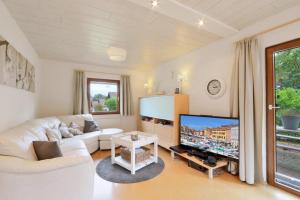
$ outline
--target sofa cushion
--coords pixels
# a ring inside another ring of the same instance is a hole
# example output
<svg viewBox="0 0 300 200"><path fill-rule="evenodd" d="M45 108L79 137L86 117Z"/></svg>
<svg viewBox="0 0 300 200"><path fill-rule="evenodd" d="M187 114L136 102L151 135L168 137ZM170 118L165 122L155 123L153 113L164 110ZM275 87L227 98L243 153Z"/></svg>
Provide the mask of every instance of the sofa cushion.
<svg viewBox="0 0 300 200"><path fill-rule="evenodd" d="M72 131L76 134L74 135L78 135L83 134L84 127L79 126L79 125L74 122L71 122L69 126L69 127L71 130Z"/></svg>
<svg viewBox="0 0 300 200"><path fill-rule="evenodd" d="M58 141L56 142L60 143L62 139L62 137L61 133L59 129L53 129L47 128L46 130L46 134L48 138L49 141Z"/></svg>
<svg viewBox="0 0 300 200"><path fill-rule="evenodd" d="M99 140L99 136L101 133L100 131L96 131L94 132L86 133L82 135L77 136L77 138L82 139L80 140L84 141L85 144L89 144Z"/></svg>
<svg viewBox="0 0 300 200"><path fill-rule="evenodd" d="M74 115L60 116L56 117L62 122L63 122L69 126L71 123L72 122L76 123L77 124L81 127L83 128L84 126L84 120L91 120L89 121L93 120L93 118L91 114L85 114L81 115Z"/></svg>
<svg viewBox="0 0 300 200"><path fill-rule="evenodd" d="M58 142L54 141L55 142L43 141L33 141L33 146L38 159L39 160L51 159L53 158L62 157L62 153L58 144Z"/></svg>
<svg viewBox="0 0 300 200"><path fill-rule="evenodd" d="M114 128L109 128L107 129L102 129L100 134L99 136L99 140L110 140L113 135L116 135L124 132L123 131L122 129Z"/></svg>
<svg viewBox="0 0 300 200"><path fill-rule="evenodd" d="M70 128L68 129L70 133L74 136L78 135L82 135L83 133L81 130L72 128Z"/></svg>
<svg viewBox="0 0 300 200"><path fill-rule="evenodd" d="M58 129L61 122L58 118L54 117L49 117L45 118L41 118L29 121L31 122L29 123L35 124L42 128L47 129L47 128L54 129Z"/></svg>
<svg viewBox="0 0 300 200"><path fill-rule="evenodd" d="M94 120L88 121L90 120L85 120L84 123L84 129L83 131L84 133L88 133L98 131L100 130L99 127Z"/></svg>
<svg viewBox="0 0 300 200"><path fill-rule="evenodd" d="M64 153L70 152L76 150L86 150L86 146L84 142L77 137L76 136L72 138L69 138L63 139L60 145L60 148L64 156L66 154Z"/></svg>
<svg viewBox="0 0 300 200"><path fill-rule="evenodd" d="M45 128L41 125L49 126L40 121L34 120L32 121L26 122L23 124L11 129L7 131L2 132L0 135L0 155L3 155L16 157L28 160L37 160L36 155L33 148L32 142L35 141L48 141L48 137L47 139Z"/></svg>
<svg viewBox="0 0 300 200"><path fill-rule="evenodd" d="M59 127L59 130L62 136L62 138L72 138L73 136L73 135L69 130L68 126L64 123L62 122Z"/></svg>
<svg viewBox="0 0 300 200"><path fill-rule="evenodd" d="M65 152L63 154L64 157L71 157L76 156L74 157L81 156L86 156L86 157L90 156L90 154L87 150L86 148L84 149L75 149L71 151Z"/></svg>

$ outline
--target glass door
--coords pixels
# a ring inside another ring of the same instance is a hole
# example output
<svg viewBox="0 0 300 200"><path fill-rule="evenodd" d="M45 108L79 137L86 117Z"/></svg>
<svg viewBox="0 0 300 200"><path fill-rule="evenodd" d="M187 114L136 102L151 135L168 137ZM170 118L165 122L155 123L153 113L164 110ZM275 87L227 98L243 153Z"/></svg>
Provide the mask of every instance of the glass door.
<svg viewBox="0 0 300 200"><path fill-rule="evenodd" d="M299 195L300 189L300 131L299 127L300 119L300 39L270 47L266 49L267 67L267 102L268 107L267 116L268 116L267 125L268 130L267 137L268 175L268 182L273 185L282 188Z"/></svg>

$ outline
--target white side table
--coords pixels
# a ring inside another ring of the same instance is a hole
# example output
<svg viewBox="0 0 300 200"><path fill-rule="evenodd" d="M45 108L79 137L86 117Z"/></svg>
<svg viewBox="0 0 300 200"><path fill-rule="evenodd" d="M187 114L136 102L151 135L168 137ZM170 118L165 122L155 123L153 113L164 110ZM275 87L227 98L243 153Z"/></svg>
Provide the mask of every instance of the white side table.
<svg viewBox="0 0 300 200"><path fill-rule="evenodd" d="M130 173L134 175L136 171L154 162L157 163L158 161L158 138L156 135L144 133L144 132L135 131L133 132L129 132L114 136L112 136L111 143L111 160L112 164L117 164L132 172ZM150 158L144 161L137 163L135 163L135 149L144 146L154 143L154 150L153 155L150 156ZM121 158L121 156L116 156L115 153L115 146L116 144L121 145L130 149L131 153L131 161L130 163L127 161ZM132 141L131 138L131 134L138 134L140 138L136 141Z"/></svg>

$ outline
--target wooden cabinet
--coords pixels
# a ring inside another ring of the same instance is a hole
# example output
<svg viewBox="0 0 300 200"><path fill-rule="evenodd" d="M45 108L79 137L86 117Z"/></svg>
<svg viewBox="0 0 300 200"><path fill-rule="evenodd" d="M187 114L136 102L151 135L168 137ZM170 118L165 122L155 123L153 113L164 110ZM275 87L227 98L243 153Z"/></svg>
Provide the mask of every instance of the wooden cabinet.
<svg viewBox="0 0 300 200"><path fill-rule="evenodd" d="M157 135L159 139L159 144L164 147L166 148L170 148L168 147L172 146L174 139L173 137L176 137L176 134L174 134L174 127L170 125L154 124L154 133L157 134Z"/></svg>
<svg viewBox="0 0 300 200"><path fill-rule="evenodd" d="M179 94L174 95L164 95L158 96L140 97L140 117L139 130L145 132L158 135L159 141L159 145L167 149L171 146L178 145L179 143L179 114L188 114L189 110L188 97L187 95Z"/></svg>
<svg viewBox="0 0 300 200"><path fill-rule="evenodd" d="M141 116L146 116L155 118L160 119L170 120L173 121L174 119L174 96L153 96L149 97L144 97L140 98L140 112Z"/></svg>
<svg viewBox="0 0 300 200"><path fill-rule="evenodd" d="M154 130L153 121L141 121L141 129L144 131L142 132L152 133L150 134L154 133Z"/></svg>

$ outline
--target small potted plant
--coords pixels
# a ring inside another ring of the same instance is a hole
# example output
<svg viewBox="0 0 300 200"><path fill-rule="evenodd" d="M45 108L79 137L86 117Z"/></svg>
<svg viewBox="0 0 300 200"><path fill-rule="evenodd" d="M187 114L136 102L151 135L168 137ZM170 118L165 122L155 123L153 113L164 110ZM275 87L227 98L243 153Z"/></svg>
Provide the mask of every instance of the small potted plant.
<svg viewBox="0 0 300 200"><path fill-rule="evenodd" d="M300 89L289 88L285 88L277 91L277 103L280 108L277 117L281 116L281 121L284 128L287 129L294 130L298 130L298 128L300 120Z"/></svg>

